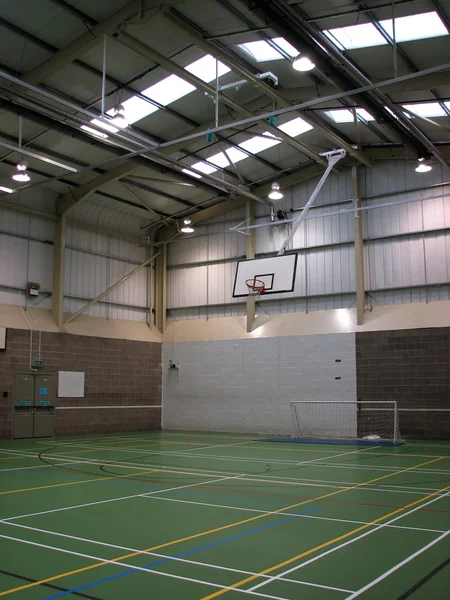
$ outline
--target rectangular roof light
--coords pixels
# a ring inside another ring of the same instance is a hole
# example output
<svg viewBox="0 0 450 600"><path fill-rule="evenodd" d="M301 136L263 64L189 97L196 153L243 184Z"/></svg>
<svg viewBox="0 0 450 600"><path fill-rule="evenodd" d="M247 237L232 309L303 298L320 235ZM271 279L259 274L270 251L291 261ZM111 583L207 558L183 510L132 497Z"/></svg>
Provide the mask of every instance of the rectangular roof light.
<svg viewBox="0 0 450 600"><path fill-rule="evenodd" d="M397 42L403 42L436 37L450 34L437 13L434 11L432 12L424 13L403 17L399 17L395 19L395 36ZM380 21L380 24L389 36L393 39L393 26L392 19Z"/></svg>
<svg viewBox="0 0 450 600"><path fill-rule="evenodd" d="M354 49L389 44L383 36L372 23L368 23L366 24L362 24L338 28L332 29L324 32L330 40L338 46L342 50L350 50Z"/></svg>
<svg viewBox="0 0 450 600"><path fill-rule="evenodd" d="M281 142L269 133L262 136L256 136L249 139L238 145L251 154L256 154L263 151L268 149L280 143Z"/></svg>
<svg viewBox="0 0 450 600"><path fill-rule="evenodd" d="M214 80L216 76L216 60L212 55L207 55L185 67L187 71L201 79L203 81L208 83ZM219 61L219 77L229 72L232 70Z"/></svg>
<svg viewBox="0 0 450 600"><path fill-rule="evenodd" d="M258 41L245 43L238 46L258 62L265 62L284 59L285 57L266 41L264 40L260 40ZM293 58L299 55L299 51L283 38L279 37L272 40L272 41Z"/></svg>
<svg viewBox="0 0 450 600"><path fill-rule="evenodd" d="M280 130L292 137L295 137L301 134L313 129L314 128L299 117L294 119L279 126L278 127Z"/></svg>
<svg viewBox="0 0 450 600"><path fill-rule="evenodd" d="M404 108L414 113L419 116L426 117L443 117L447 116L446 113L440 104L436 102L426 102L428 103L414 104L408 104L402 105Z"/></svg>
<svg viewBox="0 0 450 600"><path fill-rule="evenodd" d="M353 112L348 109L339 109L327 111L327 114L337 123L349 123L354 121ZM373 121L375 120L372 115L365 110L366 109L358 108L356 110L357 116L366 121Z"/></svg>
<svg viewBox="0 0 450 600"><path fill-rule="evenodd" d="M85 125L81 125L80 129L81 129L95 136L103 139L107 139L108 137L108 135L96 130L96 129L90 127Z"/></svg>

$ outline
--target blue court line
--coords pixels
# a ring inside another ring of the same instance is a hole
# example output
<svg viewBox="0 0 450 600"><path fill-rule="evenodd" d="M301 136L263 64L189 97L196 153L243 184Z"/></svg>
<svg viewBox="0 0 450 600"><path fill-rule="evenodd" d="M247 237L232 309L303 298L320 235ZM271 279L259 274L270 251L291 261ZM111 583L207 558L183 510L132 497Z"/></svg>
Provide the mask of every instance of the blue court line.
<svg viewBox="0 0 450 600"><path fill-rule="evenodd" d="M246 536L258 532L262 531L298 518L302 516L318 510L318 507L313 507L297 516L290 516L286 518L242 533L236 534L227 538L198 547L178 554L172 557L163 558L144 565L142 568L152 568L166 563L178 558L182 558L190 555ZM42 600L52 600L93 587L97 585L121 578L130 574L142 572L137 569L130 569L130 570L86 584L71 589L45 598Z"/></svg>

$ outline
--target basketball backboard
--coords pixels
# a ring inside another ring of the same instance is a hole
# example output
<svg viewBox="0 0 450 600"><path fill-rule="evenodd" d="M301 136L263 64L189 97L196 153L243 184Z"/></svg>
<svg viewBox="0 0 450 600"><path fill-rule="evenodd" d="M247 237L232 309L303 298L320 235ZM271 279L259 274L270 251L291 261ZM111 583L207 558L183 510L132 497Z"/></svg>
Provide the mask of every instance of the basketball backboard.
<svg viewBox="0 0 450 600"><path fill-rule="evenodd" d="M233 297L243 297L248 296L249 292L246 282L248 280L258 280L264 283L265 289L264 295L290 292L294 290L297 262L297 254L286 254L284 255L259 259L254 259L239 261L237 266L233 291Z"/></svg>

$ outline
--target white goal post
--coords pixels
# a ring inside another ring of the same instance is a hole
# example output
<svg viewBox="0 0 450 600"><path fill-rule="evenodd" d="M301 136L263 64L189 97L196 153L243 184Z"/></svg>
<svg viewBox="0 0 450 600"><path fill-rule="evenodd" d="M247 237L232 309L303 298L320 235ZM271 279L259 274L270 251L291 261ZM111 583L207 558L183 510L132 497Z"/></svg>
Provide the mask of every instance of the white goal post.
<svg viewBox="0 0 450 600"><path fill-rule="evenodd" d="M361 440L382 441L396 443L400 442L397 401L321 401L305 400L305 401L290 401L292 429L292 438L340 440Z"/></svg>

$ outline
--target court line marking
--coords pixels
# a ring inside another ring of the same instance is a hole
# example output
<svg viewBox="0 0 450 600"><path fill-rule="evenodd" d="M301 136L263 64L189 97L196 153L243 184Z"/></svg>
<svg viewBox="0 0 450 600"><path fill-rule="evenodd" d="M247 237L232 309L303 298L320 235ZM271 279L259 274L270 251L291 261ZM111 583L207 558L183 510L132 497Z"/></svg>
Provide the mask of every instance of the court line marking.
<svg viewBox="0 0 450 600"><path fill-rule="evenodd" d="M281 576L287 575L319 560L330 554L331 554L364 538L394 522L412 514L426 506L439 500L439 497L434 497L424 504L410 510L407 509L421 501L419 500L406 506L402 510L407 510L409 511L396 517L386 523L379 523L382 519L387 518L399 512L399 510L393 512L372 522L377 525L375 528L370 530L327 551L301 564L291 568L279 574ZM267 581L248 588L252 591L270 582ZM271 580L276 580L279 576L273 576ZM443 489L449 489L449 486ZM359 528L359 531L363 529L365 528ZM448 530L445 534L449 534ZM449 491L446 495L450 494ZM343 535L339 538L342 539Z"/></svg>
<svg viewBox="0 0 450 600"><path fill-rule="evenodd" d="M362 526L317 546L260 572L260 574L267 574L312 553L352 535L370 526L368 525L362 525ZM438 458L427 462L401 470L396 473L391 473L369 481L358 484L347 489L351 490L356 489L369 483L373 483L411 470L442 459ZM253 576L237 582L231 586L234 590L258 577ZM339 490L314 499L316 502L322 499L344 492L346 490ZM226 592L221 591L201 598L201 600L211 600ZM313 500L308 500L292 506L285 507L285 511L304 504ZM391 513L372 522L375 523L383 518L387 518L393 514L405 509L397 509ZM415 501L412 505L416 504L427 499L429 496ZM431 494L432 497L437 494Z"/></svg>
<svg viewBox="0 0 450 600"><path fill-rule="evenodd" d="M6 525L55 536L74 540L116 549L136 552L140 552L136 549L128 547L71 535L14 523L8 523L0 520L0 524ZM254 572L218 565L182 558L178 556L174 556L152 552L141 552L144 555L190 564L197 566L248 575L256 574ZM324 585L286 578L281 580L291 583L300 584L313 587L318 587L346 593L353 593L353 590ZM289 516L294 516L299 518L305 515L299 515L288 513L283 513ZM16 539L20 542L20 537Z"/></svg>
<svg viewBox="0 0 450 600"><path fill-rule="evenodd" d="M388 478L394 475L402 473L442 459L438 458L431 461L403 469L393 474L391 473L367 482L363 482L349 488L339 490L317 497L309 499L275 510L267 514L278 514L284 511L329 497L343 492L347 489L355 489L364 485ZM167 542L154 547L147 548L143 551L149 552L173 545L181 542L190 540L223 530L266 517L266 514L261 514L246 519L216 528ZM74 574L102 566L105 563L98 563L98 564L73 571L62 573L50 579L45 580L45 583ZM8 590L8 594L32 587L36 587L41 582L36 582ZM135 554L120 556L113 560L121 561L137 555ZM207 484L212 482L204 482L196 484L191 484L177 489L182 489L188 487L193 487ZM242 474L237 476L223 478L223 480L235 479L246 474ZM145 494L141 496L152 495L159 491ZM159 492L169 491L177 488L171 488L168 490L160 490ZM7 594L4 591L0 596ZM3 520L14 520L12 518ZM98 504L98 502L89 504Z"/></svg>
<svg viewBox="0 0 450 600"><path fill-rule="evenodd" d="M170 451L135 450L123 448L117 449L108 447L108 451L148 455L148 456L155 455L181 457L189 457L202 460L214 460L244 462L253 462L267 464L268 460L263 458L238 456L210 455L202 455L188 454L187 451L174 452ZM326 460L355 453L359 453L376 449L376 446L372 446L365 449L342 453L312 460L306 463L315 462L317 466L327 468L341 468L358 469L367 471L369 470L396 471L397 467L393 466L379 465L371 465L363 466L350 463L327 463ZM295 461L283 459L271 459L270 462L275 464L302 465L306 461ZM424 469L416 472L431 474L441 474L445 475L450 474L450 470L426 470ZM439 459L450 459L450 457L442 456L438 456ZM89 448L89 446L83 445L78 445L77 447ZM98 450L98 448L90 448L93 450ZM186 452L182 455L181 452ZM43 444L43 442L37 442Z"/></svg>
<svg viewBox="0 0 450 600"><path fill-rule="evenodd" d="M151 500L162 500L174 502L198 505L243 511L271 514L269 511L244 507L239 507L224 505L177 499L157 496L147 497L149 496L142 496L143 498ZM307 518L345 523L372 525L372 522L343 519L316 516L284 512L283 514L293 516L297 516L301 518ZM405 526L394 526L388 526L397 529L402 529L435 533L443 533L444 530L422 528Z"/></svg>
<svg viewBox="0 0 450 600"><path fill-rule="evenodd" d="M110 564L128 568L138 571L155 574L161 576L210 586L215 588L224 589L227 587L219 584L196 579L184 576L167 573L143 567L136 566L131 564L94 556L43 544L9 536L0 535L1 538L38 547L84 558L91 560L103 561L101 564ZM5 596L11 593L55 580L55 576L14 589L0 592L0 597ZM243 593L248 593L251 595L266 598L273 600L289 600L281 597L255 592L247 592L243 590L237 590ZM94 565L75 570L74 573L96 567Z"/></svg>
<svg viewBox="0 0 450 600"><path fill-rule="evenodd" d="M402 561L362 588L350 595L346 600L352 600L356 598L366 591L370 589L383 580L395 572L403 566L413 560L418 556L429 549L450 534L450 531L443 534Z"/></svg>

